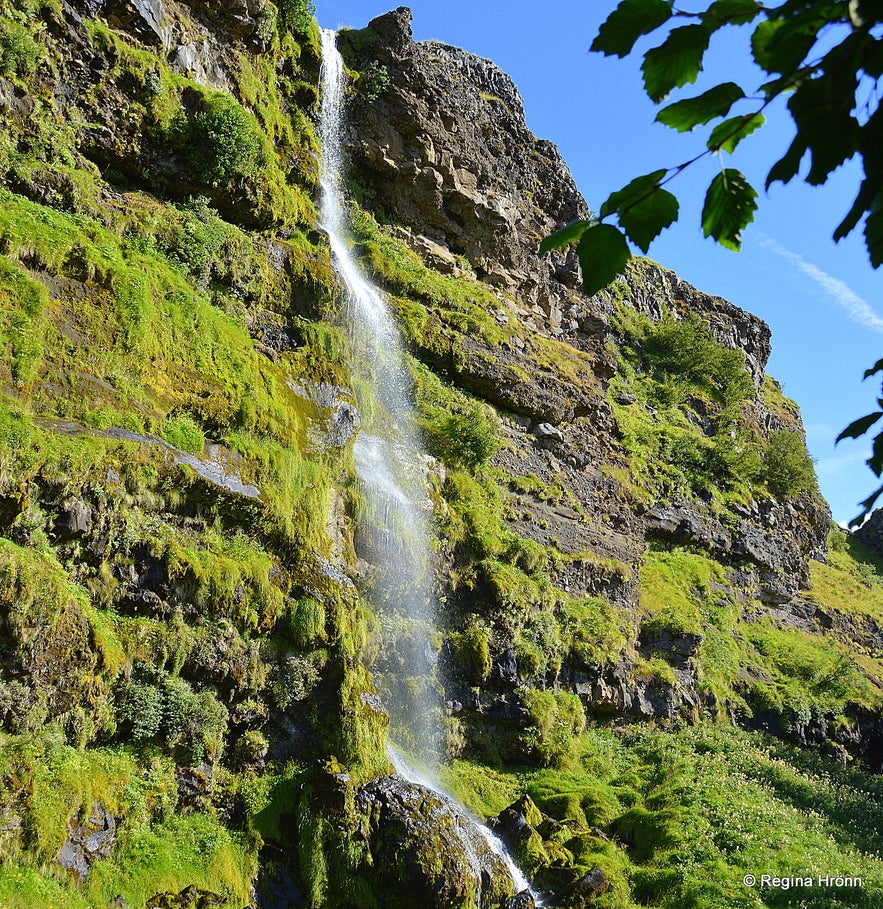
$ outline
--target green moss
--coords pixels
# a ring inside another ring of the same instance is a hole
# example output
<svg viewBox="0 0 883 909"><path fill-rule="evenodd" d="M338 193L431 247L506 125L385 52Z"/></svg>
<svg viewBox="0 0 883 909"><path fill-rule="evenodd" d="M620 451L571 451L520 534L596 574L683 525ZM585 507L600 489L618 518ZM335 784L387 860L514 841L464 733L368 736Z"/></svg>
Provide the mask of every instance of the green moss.
<svg viewBox="0 0 883 909"><path fill-rule="evenodd" d="M521 698L530 715L530 723L521 737L522 744L534 758L544 765L556 764L566 757L572 745L573 740L585 727L586 718L582 704L576 695L566 691L541 690L525 688L520 691Z"/></svg>
<svg viewBox="0 0 883 909"><path fill-rule="evenodd" d="M448 635L448 639L453 647L459 664L462 666L471 684L479 685L491 671L490 638L488 629L477 623L473 623L461 632L453 632Z"/></svg>
<svg viewBox="0 0 883 909"><path fill-rule="evenodd" d="M48 303L48 296L44 287L4 257L0 257L0 343L4 347L5 358L11 365L11 377L17 385L27 385L36 374L43 353L43 340L45 332L44 314Z"/></svg>
<svg viewBox="0 0 883 909"><path fill-rule="evenodd" d="M442 275L426 266L417 254L404 242L384 231L370 214L356 210L353 228L363 254L362 262L378 281L392 292L391 302L399 315L401 328L407 339L432 349L435 345L427 333L449 334L449 343L456 342L457 334L478 336L490 347L497 347L514 333L512 325L500 326L492 314L501 307L499 301L486 286L464 277L458 278Z"/></svg>

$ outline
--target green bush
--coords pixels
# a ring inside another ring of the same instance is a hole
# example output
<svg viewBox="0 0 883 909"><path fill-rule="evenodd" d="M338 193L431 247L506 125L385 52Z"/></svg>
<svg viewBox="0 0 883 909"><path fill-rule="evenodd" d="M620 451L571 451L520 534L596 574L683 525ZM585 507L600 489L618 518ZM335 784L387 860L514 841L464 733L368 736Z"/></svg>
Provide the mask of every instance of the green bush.
<svg viewBox="0 0 883 909"><path fill-rule="evenodd" d="M33 72L42 57L42 51L28 30L16 22L3 21L0 32L0 76L8 77L17 76L25 76Z"/></svg>
<svg viewBox="0 0 883 909"><path fill-rule="evenodd" d="M801 435L793 431L783 430L770 434L764 458L764 478L770 491L779 497L793 497L808 492L814 492L818 489L814 466Z"/></svg>
<svg viewBox="0 0 883 909"><path fill-rule="evenodd" d="M444 417L428 431L432 445L440 458L447 463L474 469L486 463L496 452L499 446L497 435L499 423L487 408L477 404L468 414L452 413Z"/></svg>
<svg viewBox="0 0 883 909"><path fill-rule="evenodd" d="M175 447L194 454L202 454L205 443L205 438L202 430L193 418L188 414L181 414L173 418L168 419L163 430L163 434L166 440Z"/></svg>
<svg viewBox="0 0 883 909"><path fill-rule="evenodd" d="M163 745L172 752L182 753L192 763L197 763L207 757L211 760L220 754L227 729L228 712L210 691L195 692L187 682L180 678L142 667L134 672L131 679L122 681L116 691L115 712L121 735L139 743L154 741Z"/></svg>
<svg viewBox="0 0 883 909"><path fill-rule="evenodd" d="M276 32L278 15L276 9L272 4L268 4L261 9L256 18L256 27L255 34L258 39L263 45L270 45Z"/></svg>
<svg viewBox="0 0 883 909"><path fill-rule="evenodd" d="M694 313L682 320L676 320L670 316L646 326L640 345L649 367L662 382L661 387L670 395L677 389L686 395L692 389L703 392L721 404L732 405L746 399L753 393L753 384L745 364L744 356L740 351L727 348L714 337L708 325ZM675 400L660 403L677 403Z"/></svg>
<svg viewBox="0 0 883 909"><path fill-rule="evenodd" d="M233 98L221 93L216 93L205 98L203 109L195 113L185 126L179 124L178 129L185 131L187 144L186 157L188 165L208 183L214 186L239 178L251 178L265 163L265 155L258 124Z"/></svg>
<svg viewBox="0 0 883 909"><path fill-rule="evenodd" d="M314 20L315 8L313 0L281 0L279 13L281 21L284 27L295 34L306 35L309 31Z"/></svg>
<svg viewBox="0 0 883 909"><path fill-rule="evenodd" d="M387 67L375 60L359 75L357 86L359 92L368 102L374 102L388 90L390 83L390 77Z"/></svg>

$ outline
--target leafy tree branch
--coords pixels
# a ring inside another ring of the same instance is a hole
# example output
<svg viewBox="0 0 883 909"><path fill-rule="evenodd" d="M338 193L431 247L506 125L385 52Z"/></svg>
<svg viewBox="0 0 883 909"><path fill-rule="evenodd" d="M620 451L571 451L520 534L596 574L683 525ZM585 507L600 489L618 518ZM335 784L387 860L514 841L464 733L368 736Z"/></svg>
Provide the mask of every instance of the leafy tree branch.
<svg viewBox="0 0 883 909"><path fill-rule="evenodd" d="M675 101L660 108L655 120L681 133L708 127L704 149L685 163L639 176L608 196L595 219L575 221L543 240L542 253L576 242L586 293L595 293L623 273L631 254L629 242L646 254L655 238L679 218L679 199L667 187L674 178L712 153L721 157L721 170L708 185L701 216L704 235L735 252L741 248L742 231L753 221L759 195L739 170L724 166L723 156L765 125L768 106L782 97L797 132L786 152L769 168L764 189L777 182L789 183L809 160L802 179L811 186L823 185L834 170L857 155L864 169L854 202L832 235L837 242L864 222L864 236L870 262L875 269L883 262L883 115L879 103L880 80L883 75L883 0L788 0L774 7L752 0L714 0L695 12L678 8L673 0L623 0L602 24L590 48L607 56L629 57L639 39L654 33L663 41L642 54L641 70L645 92L654 103L661 106L674 90L696 82L715 34L725 26L750 27L749 54L765 76L751 96L734 81L725 81L696 96ZM883 432L875 438L869 465L878 476L883 475ZM868 417L849 426L839 438L857 437L876 423ZM883 491L883 486L861 504L865 515ZM733 114L733 108L753 101L754 109ZM883 360L867 375L883 371Z"/></svg>

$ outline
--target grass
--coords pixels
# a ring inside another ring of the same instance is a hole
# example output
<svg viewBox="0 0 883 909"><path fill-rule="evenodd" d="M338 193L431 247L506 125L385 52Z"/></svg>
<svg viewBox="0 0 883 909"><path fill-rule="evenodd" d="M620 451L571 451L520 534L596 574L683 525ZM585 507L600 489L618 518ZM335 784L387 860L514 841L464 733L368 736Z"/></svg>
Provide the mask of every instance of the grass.
<svg viewBox="0 0 883 909"><path fill-rule="evenodd" d="M883 896L883 854L880 847L883 791L877 780L761 736L732 728L705 725L666 733L648 726L590 730L575 739L565 768L492 770L468 761L455 761L445 782L474 810L483 815L496 813L526 791L546 815L573 824L566 846L577 868L604 867L611 879L611 890L595 902L600 906L630 909L638 905L674 909L754 909L850 907L872 909ZM838 874L862 876L863 888L834 890L819 888L783 890L744 887L741 880L746 873L788 876L805 873ZM550 830L546 829L544 847L550 846Z"/></svg>
<svg viewBox="0 0 883 909"><path fill-rule="evenodd" d="M818 491L815 475L799 425L799 413L773 380L765 380L758 396L783 421L785 428L771 433L761 428L748 405L757 394L741 352L727 348L713 337L708 326L696 315L677 320L668 312L655 322L619 302L612 324L618 336L618 375L611 384L611 402L622 433L622 442L632 470L632 478L643 499L668 501L703 496L718 510L768 494L783 500ZM625 392L636 400L627 406L616 399Z"/></svg>
<svg viewBox="0 0 883 909"><path fill-rule="evenodd" d="M728 700L750 716L752 710L770 711L781 716L786 728L795 728L821 718L842 722L844 715L861 708L876 709L883 700L883 692L870 671L856 660L853 647L834 633L809 634L799 629L780 626L763 613L759 604L739 602L736 588L723 566L704 556L675 548L668 551L647 551L641 573L642 629L661 630L676 636L694 635L697 643L694 662L700 688L714 695L719 703ZM837 569L814 564L812 572L830 580L832 574L848 588L856 582ZM822 604L827 604L826 591L817 587L812 595ZM830 581L826 589L838 589Z"/></svg>

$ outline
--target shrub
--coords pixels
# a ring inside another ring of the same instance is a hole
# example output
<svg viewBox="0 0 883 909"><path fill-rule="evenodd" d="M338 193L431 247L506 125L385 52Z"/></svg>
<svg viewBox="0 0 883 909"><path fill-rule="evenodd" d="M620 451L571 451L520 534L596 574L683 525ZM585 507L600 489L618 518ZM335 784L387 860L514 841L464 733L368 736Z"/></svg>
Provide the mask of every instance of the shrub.
<svg viewBox="0 0 883 909"><path fill-rule="evenodd" d="M488 409L477 404L466 413L452 413L444 416L435 424L428 427L427 432L431 446L439 458L446 463L474 469L486 463L496 452L499 446L497 435L498 422Z"/></svg>
<svg viewBox="0 0 883 909"><path fill-rule="evenodd" d="M360 75L357 84L358 92L369 102L374 102L388 90L390 83L390 77L386 66L374 60Z"/></svg>
<svg viewBox="0 0 883 909"><path fill-rule="evenodd" d="M312 25L315 12L315 7L312 0L282 0L279 11L282 24L285 28L294 33L304 36L308 33Z"/></svg>
<svg viewBox="0 0 883 909"><path fill-rule="evenodd" d="M154 741L163 745L173 752L183 752L191 763L197 763L207 757L211 760L219 756L227 729L228 712L210 691L195 692L187 682L176 676L168 676L149 667L143 666L135 670L131 679L122 681L116 690L115 707L116 718L123 736L140 743Z"/></svg>
<svg viewBox="0 0 883 909"><path fill-rule="evenodd" d="M182 414L172 418L168 419L163 430L163 435L168 442L175 447L194 454L202 454L205 442L205 438L201 428L189 414Z"/></svg>
<svg viewBox="0 0 883 909"><path fill-rule="evenodd" d="M256 27L255 34L258 40L265 46L271 44L277 28L277 10L272 4L268 4L261 9L256 18Z"/></svg>
<svg viewBox="0 0 883 909"><path fill-rule="evenodd" d="M667 375L669 387L672 382L700 390L727 406L748 398L753 393L753 384L742 353L725 347L712 334L708 325L695 315L691 315L681 321L668 317L648 326L643 341L643 350L651 368L660 378Z"/></svg>
<svg viewBox="0 0 883 909"><path fill-rule="evenodd" d="M797 432L786 430L771 433L768 441L764 459L764 478L770 491L778 497L794 497L803 493L817 491L817 482L813 462L808 453L803 439Z"/></svg>
<svg viewBox="0 0 883 909"><path fill-rule="evenodd" d="M264 151L257 122L233 99L223 93L217 93L205 99L204 107L191 118L186 127L186 139L188 146L186 156L187 164L207 182L215 187L236 178L252 177L265 162Z"/></svg>
<svg viewBox="0 0 883 909"><path fill-rule="evenodd" d="M116 708L117 721L127 729L131 738L139 742L155 738L159 733L163 718L163 698L161 690L152 682L143 678L135 678L123 684L117 691Z"/></svg>

